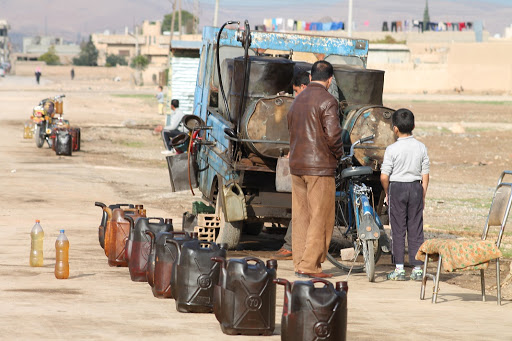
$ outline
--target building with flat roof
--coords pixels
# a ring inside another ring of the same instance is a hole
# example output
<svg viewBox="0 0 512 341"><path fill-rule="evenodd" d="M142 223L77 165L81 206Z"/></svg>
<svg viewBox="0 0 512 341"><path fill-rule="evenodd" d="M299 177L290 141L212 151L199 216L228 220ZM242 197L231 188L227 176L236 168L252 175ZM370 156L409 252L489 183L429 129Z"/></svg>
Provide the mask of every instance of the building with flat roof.
<svg viewBox="0 0 512 341"><path fill-rule="evenodd" d="M17 61L36 61L42 55L46 53L52 45L55 49L55 53L59 56L61 64L68 64L72 63L72 59L77 56L78 56L81 50L79 45L70 43L67 43L61 38L50 36L36 36L32 37L27 37L23 38L23 51L15 55Z"/></svg>
<svg viewBox="0 0 512 341"><path fill-rule="evenodd" d="M98 65L102 66L106 64L106 59L108 55L113 55L124 56L128 62L138 54L146 56L148 58L151 65L166 68L168 63L169 55L170 36L168 32L162 33L162 25L161 21L149 21L147 20L143 22L141 27L137 27L133 33L125 29L124 34L111 34L105 33L92 35L92 40L99 52L98 59ZM201 35L182 35L182 40L192 40L201 41ZM177 38L176 34L172 40Z"/></svg>

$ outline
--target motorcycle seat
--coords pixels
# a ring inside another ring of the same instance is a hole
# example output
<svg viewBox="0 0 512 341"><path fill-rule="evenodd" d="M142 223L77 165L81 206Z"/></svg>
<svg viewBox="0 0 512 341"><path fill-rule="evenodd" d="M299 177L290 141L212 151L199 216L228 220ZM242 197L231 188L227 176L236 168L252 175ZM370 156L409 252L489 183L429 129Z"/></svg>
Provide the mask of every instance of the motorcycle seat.
<svg viewBox="0 0 512 341"><path fill-rule="evenodd" d="M352 167L346 168L342 170L341 175L342 179L350 177L355 177L365 175L369 175L373 173L373 169L371 167L367 166L362 166L358 167Z"/></svg>

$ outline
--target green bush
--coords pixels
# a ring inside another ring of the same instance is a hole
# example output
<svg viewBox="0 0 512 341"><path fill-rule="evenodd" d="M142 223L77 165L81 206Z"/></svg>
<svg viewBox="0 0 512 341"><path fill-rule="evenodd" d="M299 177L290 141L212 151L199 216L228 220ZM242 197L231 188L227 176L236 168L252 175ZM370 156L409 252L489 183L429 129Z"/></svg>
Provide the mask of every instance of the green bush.
<svg viewBox="0 0 512 341"><path fill-rule="evenodd" d="M145 70L147 67L149 63L149 59L145 56L144 55L141 55L134 57L131 61L130 67L140 70Z"/></svg>
<svg viewBox="0 0 512 341"><path fill-rule="evenodd" d="M123 56L111 54L108 54L106 58L106 66L108 67L112 67L118 65L128 65L128 63L125 57Z"/></svg>
<svg viewBox="0 0 512 341"><path fill-rule="evenodd" d="M48 65L59 65L60 63L60 59L58 55L56 54L56 50L54 45L53 45L49 47L47 52L42 55L38 58L39 61L43 61Z"/></svg>
<svg viewBox="0 0 512 341"><path fill-rule="evenodd" d="M81 45L81 51L78 57L73 58L73 64L79 66L97 66L98 51L92 41L92 38L90 37L88 42L83 42Z"/></svg>

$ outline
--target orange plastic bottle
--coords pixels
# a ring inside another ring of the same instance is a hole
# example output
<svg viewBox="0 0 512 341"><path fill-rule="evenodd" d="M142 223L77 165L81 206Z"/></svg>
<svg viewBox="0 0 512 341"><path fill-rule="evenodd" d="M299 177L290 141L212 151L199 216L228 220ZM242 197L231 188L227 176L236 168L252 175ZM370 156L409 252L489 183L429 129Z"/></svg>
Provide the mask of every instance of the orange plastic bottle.
<svg viewBox="0 0 512 341"><path fill-rule="evenodd" d="M31 243L30 262L30 266L35 267L39 267L43 266L43 248L44 232L40 224L40 220L36 220L36 222L31 231Z"/></svg>
<svg viewBox="0 0 512 341"><path fill-rule="evenodd" d="M55 275L56 279L67 279L69 276L69 242L64 232L64 230L60 230L60 233L56 241L55 246L56 252Z"/></svg>

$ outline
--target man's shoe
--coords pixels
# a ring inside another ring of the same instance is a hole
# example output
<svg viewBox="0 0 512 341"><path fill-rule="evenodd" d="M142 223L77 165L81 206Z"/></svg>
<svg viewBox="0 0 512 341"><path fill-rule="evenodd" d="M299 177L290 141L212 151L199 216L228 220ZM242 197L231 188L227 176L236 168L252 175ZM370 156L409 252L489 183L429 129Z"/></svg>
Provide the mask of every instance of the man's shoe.
<svg viewBox="0 0 512 341"><path fill-rule="evenodd" d="M405 274L405 270L403 269L400 270L395 268L395 270L387 274L387 279L390 280L401 281L405 281L406 279Z"/></svg>
<svg viewBox="0 0 512 341"><path fill-rule="evenodd" d="M273 256L273 258L280 260L289 260L293 259L292 256L292 251L288 250L284 248L282 248L276 252Z"/></svg>
<svg viewBox="0 0 512 341"><path fill-rule="evenodd" d="M422 281L423 277L423 271L420 267L420 269L414 268L411 273L410 278L410 280L418 281Z"/></svg>
<svg viewBox="0 0 512 341"><path fill-rule="evenodd" d="M331 274L326 273L322 272L318 273L306 273L299 270L300 271L295 272L295 274L297 277L308 278L330 278L334 276Z"/></svg>

